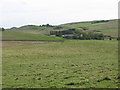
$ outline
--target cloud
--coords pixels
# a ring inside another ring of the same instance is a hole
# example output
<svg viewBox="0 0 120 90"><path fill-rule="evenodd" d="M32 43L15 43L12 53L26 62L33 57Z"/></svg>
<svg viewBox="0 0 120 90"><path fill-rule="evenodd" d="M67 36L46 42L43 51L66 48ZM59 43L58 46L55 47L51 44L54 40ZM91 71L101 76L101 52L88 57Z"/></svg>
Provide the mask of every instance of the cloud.
<svg viewBox="0 0 120 90"><path fill-rule="evenodd" d="M2 0L0 4L1 8L2 14L0 15L2 19L2 24L1 22L0 26L6 27L19 26L23 24L27 24L31 23L36 24L48 23L53 24L59 24L69 22L82 21L106 19L113 19L117 18L118 8L118 0Z"/></svg>

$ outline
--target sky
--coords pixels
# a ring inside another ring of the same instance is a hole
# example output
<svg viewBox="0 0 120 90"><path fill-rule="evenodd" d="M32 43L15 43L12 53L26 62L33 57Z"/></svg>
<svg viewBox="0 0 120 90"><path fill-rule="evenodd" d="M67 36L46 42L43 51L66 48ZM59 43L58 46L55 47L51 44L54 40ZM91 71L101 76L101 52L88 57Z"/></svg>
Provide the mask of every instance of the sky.
<svg viewBox="0 0 120 90"><path fill-rule="evenodd" d="M89 21L96 20L102 20L117 19L118 17L118 4L119 0L0 0L0 27L8 28L15 27L19 27L25 25L38 25L47 24L56 25L73 22Z"/></svg>

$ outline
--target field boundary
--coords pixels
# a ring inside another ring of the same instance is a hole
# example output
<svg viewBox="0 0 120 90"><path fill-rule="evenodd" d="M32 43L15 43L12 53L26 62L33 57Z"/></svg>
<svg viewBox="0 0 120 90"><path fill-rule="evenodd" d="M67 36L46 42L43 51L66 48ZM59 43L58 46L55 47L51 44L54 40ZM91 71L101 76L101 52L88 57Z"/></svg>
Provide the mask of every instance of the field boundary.
<svg viewBox="0 0 120 90"><path fill-rule="evenodd" d="M39 41L52 42L63 42L65 41L60 41L48 40L0 40L1 41Z"/></svg>

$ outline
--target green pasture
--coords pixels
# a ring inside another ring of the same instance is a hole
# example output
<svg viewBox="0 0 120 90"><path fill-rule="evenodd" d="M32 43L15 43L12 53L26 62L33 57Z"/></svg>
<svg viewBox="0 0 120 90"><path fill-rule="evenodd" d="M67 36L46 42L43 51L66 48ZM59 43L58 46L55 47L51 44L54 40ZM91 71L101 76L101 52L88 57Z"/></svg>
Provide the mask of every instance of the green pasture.
<svg viewBox="0 0 120 90"><path fill-rule="evenodd" d="M10 46L9 42L3 42L8 44L8 46L3 46L2 58L3 70L3 75L2 73L3 79L3 88L117 88L119 84L118 81L118 44L117 40L110 40L112 41L106 40L67 40L69 41L61 42L43 42L35 43L31 42L31 44L17 45L12 45Z"/></svg>
<svg viewBox="0 0 120 90"><path fill-rule="evenodd" d="M29 33L21 32L15 31L11 31L10 30L2 32L2 40L41 40L54 41L64 41L64 39L60 37L54 37L42 35L35 34L31 33L33 34Z"/></svg>
<svg viewBox="0 0 120 90"><path fill-rule="evenodd" d="M105 22L92 24L89 20L89 22L84 22L72 23L60 25L63 26L65 28L77 28L81 29L81 27L85 27L89 29L87 30L93 31L91 30L96 30L101 32L106 35L109 35L113 37L118 37L118 20L110 20L109 22Z"/></svg>
<svg viewBox="0 0 120 90"><path fill-rule="evenodd" d="M30 25L22 26L18 28L15 28L7 29L4 31L3 32L3 37L4 41L6 39L38 39L36 40L40 39L41 36L48 36L50 35L50 31L60 31L72 29L74 28L75 29L84 30L81 28L85 28L89 31L97 31L103 33L105 35L110 35L112 37L118 37L118 20L109 20L109 22L93 23L95 24L91 23L94 21L80 22L69 23L67 24L57 25L52 27L50 26L51 27L46 26ZM62 27L59 29L55 29L55 27Z"/></svg>

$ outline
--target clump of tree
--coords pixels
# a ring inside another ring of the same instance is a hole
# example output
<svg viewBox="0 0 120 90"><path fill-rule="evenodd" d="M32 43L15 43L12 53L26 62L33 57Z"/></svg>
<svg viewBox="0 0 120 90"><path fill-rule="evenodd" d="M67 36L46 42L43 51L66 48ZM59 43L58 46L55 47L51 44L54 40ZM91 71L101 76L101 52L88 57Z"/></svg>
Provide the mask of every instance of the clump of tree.
<svg viewBox="0 0 120 90"><path fill-rule="evenodd" d="M96 30L91 30L94 32L100 32L102 31Z"/></svg>
<svg viewBox="0 0 120 90"><path fill-rule="evenodd" d="M97 40L104 40L104 34L103 34L100 32L87 31L79 29L73 29L75 28L61 31L52 31L51 30L50 35L55 35L61 37L63 37L69 39L74 39L87 40L92 40L90 39Z"/></svg>
<svg viewBox="0 0 120 90"><path fill-rule="evenodd" d="M101 33L94 32L92 31L88 31L76 30L73 35L73 38L76 39L86 40L90 40L92 39L95 40L93 39L100 40L104 40L104 35Z"/></svg>
<svg viewBox="0 0 120 90"><path fill-rule="evenodd" d="M3 28L1 28L1 31L5 31L5 29Z"/></svg>
<svg viewBox="0 0 120 90"><path fill-rule="evenodd" d="M82 28L84 30L90 30L86 27L79 27Z"/></svg>
<svg viewBox="0 0 120 90"><path fill-rule="evenodd" d="M120 37L117 37L117 40L120 40Z"/></svg>
<svg viewBox="0 0 120 90"><path fill-rule="evenodd" d="M95 21L91 22L91 24L100 23L109 22L109 20L101 20L99 21Z"/></svg>
<svg viewBox="0 0 120 90"><path fill-rule="evenodd" d="M56 36L61 37L62 37L62 34L61 33L57 33Z"/></svg>
<svg viewBox="0 0 120 90"><path fill-rule="evenodd" d="M44 24L40 26L45 27L55 27L49 24L45 24L44 26Z"/></svg>
<svg viewBox="0 0 120 90"><path fill-rule="evenodd" d="M72 33L76 30L74 28L72 29L65 30L59 31L50 31L50 35L55 35L58 34L56 35L60 34L62 35L69 34L74 34Z"/></svg>

